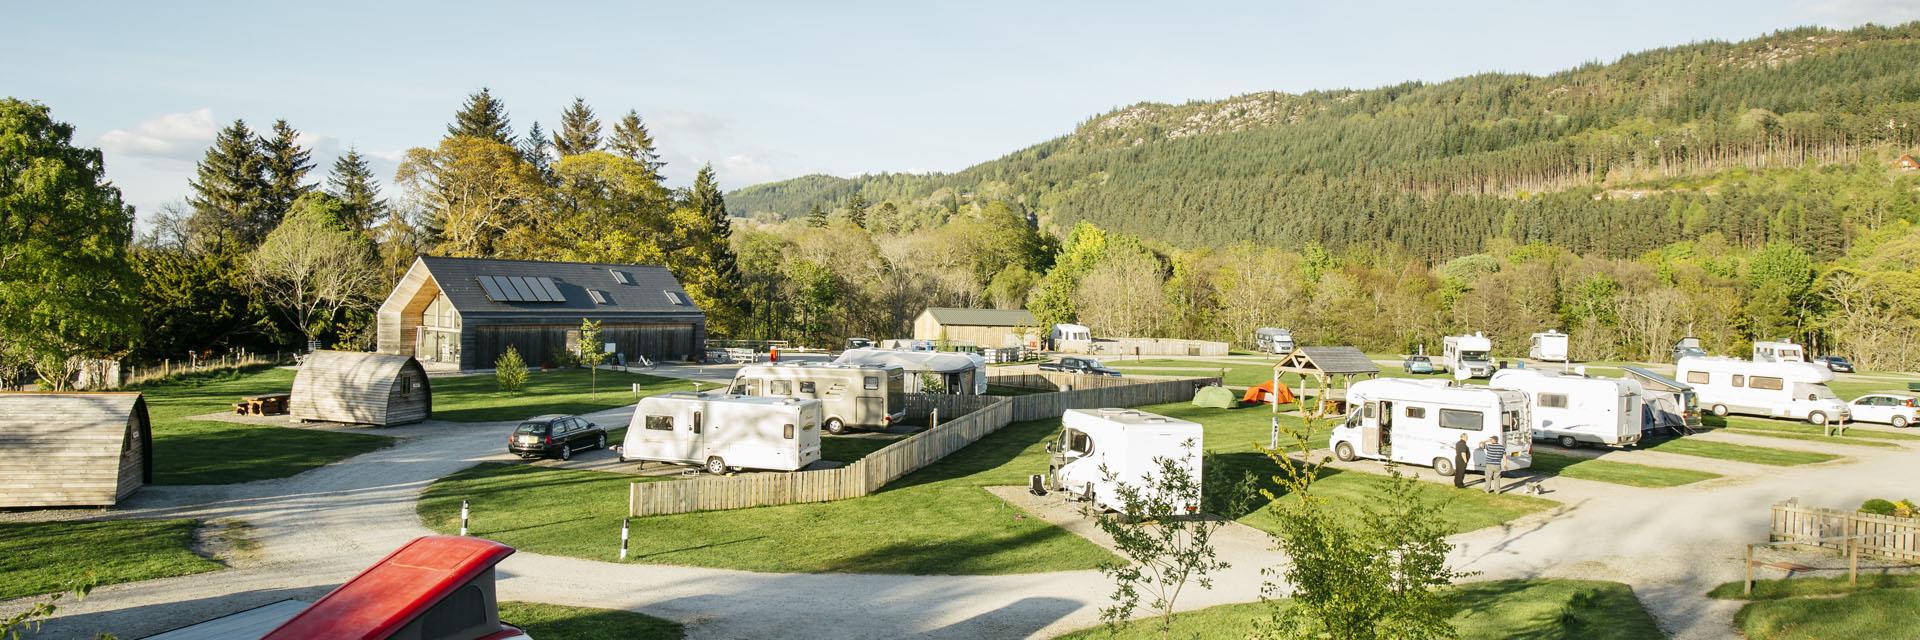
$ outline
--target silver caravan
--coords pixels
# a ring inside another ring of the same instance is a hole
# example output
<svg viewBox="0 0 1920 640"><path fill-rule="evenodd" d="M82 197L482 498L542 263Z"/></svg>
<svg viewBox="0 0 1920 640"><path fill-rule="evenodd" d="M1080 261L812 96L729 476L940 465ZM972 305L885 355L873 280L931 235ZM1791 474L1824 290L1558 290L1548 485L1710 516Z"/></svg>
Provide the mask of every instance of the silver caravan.
<svg viewBox="0 0 1920 640"><path fill-rule="evenodd" d="M1496 372L1488 384L1491 388L1518 390L1528 395L1530 423L1534 439L1557 441L1562 447L1573 448L1582 444L1625 446L1638 443L1643 432L1644 391L1639 383L1628 379L1598 378L1534 369L1509 369Z"/></svg>
<svg viewBox="0 0 1920 640"><path fill-rule="evenodd" d="M1441 476L1453 474L1454 445L1464 435L1476 454L1467 461L1469 470L1483 469L1481 446L1489 437L1500 436L1507 450L1506 470L1527 468L1531 462L1531 441L1527 398L1524 392L1458 385L1439 380L1373 379L1354 383L1348 391L1348 402L1354 407L1344 423L1334 427L1329 444L1341 461L1365 458L1420 465L1431 465Z"/></svg>
<svg viewBox="0 0 1920 640"><path fill-rule="evenodd" d="M721 474L733 469L745 468L795 472L821 459L821 402L814 400L702 394L676 392L642 399L636 406L620 452L621 461L684 463L701 465L710 473Z"/></svg>
<svg viewBox="0 0 1920 640"><path fill-rule="evenodd" d="M1255 339L1256 347L1263 353L1286 355L1291 354L1296 344L1288 328L1260 328L1255 331Z"/></svg>
<svg viewBox="0 0 1920 640"><path fill-rule="evenodd" d="M840 434L849 429L884 430L905 419L905 373L900 367L885 365L856 365L806 362L747 366L740 369L726 393L733 395L812 399L822 402L823 424L829 433Z"/></svg>
<svg viewBox="0 0 1920 640"><path fill-rule="evenodd" d="M930 391L922 386L931 381L937 384L942 393L957 395L986 395L988 383L988 367L984 357L973 353L908 351L866 348L845 351L834 362L838 364L898 366L906 372L906 393L926 393Z"/></svg>

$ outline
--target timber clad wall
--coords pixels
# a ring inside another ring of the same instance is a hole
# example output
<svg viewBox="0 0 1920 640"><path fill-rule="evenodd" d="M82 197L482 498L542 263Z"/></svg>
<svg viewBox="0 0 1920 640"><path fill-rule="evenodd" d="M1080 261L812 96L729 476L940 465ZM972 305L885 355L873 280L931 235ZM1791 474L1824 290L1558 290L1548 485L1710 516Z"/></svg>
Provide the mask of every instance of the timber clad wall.
<svg viewBox="0 0 1920 640"><path fill-rule="evenodd" d="M1848 550L1849 544L1842 536L1860 536L1853 541L1860 552L1907 562L1920 560L1920 520L1831 509L1804 507L1789 501L1773 505L1771 509L1770 541L1793 541L1815 546L1844 551Z"/></svg>
<svg viewBox="0 0 1920 640"><path fill-rule="evenodd" d="M464 370L492 368L500 355L511 345L518 349L523 360L532 365L555 362L555 355L562 350L571 350L578 338L579 321L575 320L571 325L468 325L462 332L462 356L460 368ZM626 354L631 361L634 354L643 354L656 360L688 360L704 354L698 349L697 327L691 323L649 324L602 322L602 343L618 344L618 353Z"/></svg>
<svg viewBox="0 0 1920 640"><path fill-rule="evenodd" d="M1198 387L1219 383L1217 378L1158 379L1150 382L1135 378L1131 385L1010 397L977 396L909 396L908 414L923 416L937 407L943 417L937 426L894 443L839 469L757 474L689 480L634 483L630 486L630 515L643 516L839 500L869 495L899 478L944 457L1013 422L1057 418L1070 408L1126 407L1191 400ZM946 418L950 411L957 417Z"/></svg>
<svg viewBox="0 0 1920 640"><path fill-rule="evenodd" d="M151 436L146 405L139 393L20 393L0 393L0 507L110 506L151 480Z"/></svg>
<svg viewBox="0 0 1920 640"><path fill-rule="evenodd" d="M304 360L293 383L289 412L295 419L384 426L417 422L431 418L431 388L423 367L412 357L385 354L324 351L311 352Z"/></svg>

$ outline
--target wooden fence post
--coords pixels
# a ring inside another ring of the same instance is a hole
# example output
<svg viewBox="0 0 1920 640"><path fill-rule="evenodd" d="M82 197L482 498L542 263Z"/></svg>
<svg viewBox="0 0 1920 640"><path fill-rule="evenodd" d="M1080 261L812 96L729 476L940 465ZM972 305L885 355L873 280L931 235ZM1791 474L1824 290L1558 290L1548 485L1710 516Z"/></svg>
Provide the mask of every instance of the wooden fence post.
<svg viewBox="0 0 1920 640"><path fill-rule="evenodd" d="M1748 544L1746 547L1744 594L1748 596L1752 596L1754 585L1754 580L1753 557L1754 545Z"/></svg>

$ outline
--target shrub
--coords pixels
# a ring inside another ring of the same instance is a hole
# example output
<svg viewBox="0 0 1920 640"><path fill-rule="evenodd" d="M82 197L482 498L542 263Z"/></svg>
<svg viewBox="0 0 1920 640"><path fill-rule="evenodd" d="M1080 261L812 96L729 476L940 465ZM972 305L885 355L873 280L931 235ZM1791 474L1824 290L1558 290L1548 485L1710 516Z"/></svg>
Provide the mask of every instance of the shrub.
<svg viewBox="0 0 1920 640"><path fill-rule="evenodd" d="M517 393L523 388L529 377L527 365L515 347L509 346L506 351L495 361L496 380L500 390L511 393Z"/></svg>
<svg viewBox="0 0 1920 640"><path fill-rule="evenodd" d="M1858 509L1860 512L1877 515L1894 516L1897 511L1896 506L1893 502L1883 499L1875 498L1866 500Z"/></svg>

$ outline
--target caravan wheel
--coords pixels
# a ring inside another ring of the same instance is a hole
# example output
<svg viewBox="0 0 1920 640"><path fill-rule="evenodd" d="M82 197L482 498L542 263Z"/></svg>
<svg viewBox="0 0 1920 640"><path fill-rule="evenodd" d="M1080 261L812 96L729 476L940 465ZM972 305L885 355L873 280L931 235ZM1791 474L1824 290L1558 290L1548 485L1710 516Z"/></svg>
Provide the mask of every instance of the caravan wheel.
<svg viewBox="0 0 1920 640"><path fill-rule="evenodd" d="M1341 442L1335 448L1335 455L1340 461L1349 462L1356 460L1351 444L1346 442Z"/></svg>
<svg viewBox="0 0 1920 640"><path fill-rule="evenodd" d="M830 418L825 422L825 427L828 432L835 435L843 435L847 430L842 420L835 418Z"/></svg>
<svg viewBox="0 0 1920 640"><path fill-rule="evenodd" d="M1718 417L1726 417L1728 414L1728 408L1724 405L1720 404L1712 405L1711 412Z"/></svg>
<svg viewBox="0 0 1920 640"><path fill-rule="evenodd" d="M727 467L722 458L716 456L708 458L705 464L705 470L709 473L715 475L722 475L726 473Z"/></svg>
<svg viewBox="0 0 1920 640"><path fill-rule="evenodd" d="M1443 477L1453 476L1455 472L1453 460L1449 458L1436 458L1432 466L1438 476Z"/></svg>
<svg viewBox="0 0 1920 640"><path fill-rule="evenodd" d="M1825 413L1816 411L1809 414L1808 418L1808 422L1819 427L1827 423L1828 419Z"/></svg>
<svg viewBox="0 0 1920 640"><path fill-rule="evenodd" d="M1576 449L1579 443L1575 437L1563 435L1558 438L1558 442L1561 447L1568 449Z"/></svg>

